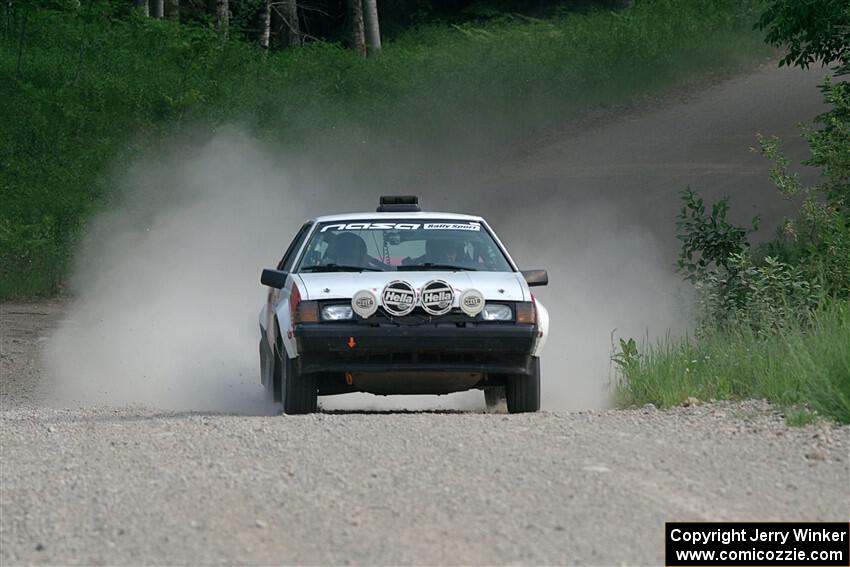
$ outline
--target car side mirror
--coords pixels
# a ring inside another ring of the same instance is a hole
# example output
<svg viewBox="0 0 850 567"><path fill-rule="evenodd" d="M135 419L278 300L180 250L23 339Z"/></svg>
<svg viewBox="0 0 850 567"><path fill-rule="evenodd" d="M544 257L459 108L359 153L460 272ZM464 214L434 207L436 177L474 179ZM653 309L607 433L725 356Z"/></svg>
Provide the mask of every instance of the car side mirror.
<svg viewBox="0 0 850 567"><path fill-rule="evenodd" d="M539 269L533 270L525 270L521 272L529 287L549 285L547 270Z"/></svg>
<svg viewBox="0 0 850 567"><path fill-rule="evenodd" d="M280 289L284 287L288 276L288 272L271 269L263 269L261 277L261 282L262 284L273 288Z"/></svg>

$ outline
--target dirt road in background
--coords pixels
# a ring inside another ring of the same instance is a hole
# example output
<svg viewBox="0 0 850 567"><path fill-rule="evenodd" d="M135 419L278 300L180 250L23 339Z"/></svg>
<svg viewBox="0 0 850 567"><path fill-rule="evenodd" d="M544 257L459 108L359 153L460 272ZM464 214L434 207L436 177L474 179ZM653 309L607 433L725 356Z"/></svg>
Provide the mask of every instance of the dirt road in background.
<svg viewBox="0 0 850 567"><path fill-rule="evenodd" d="M471 163L474 174L460 168L440 178L440 184L452 187L444 194L435 186L432 195L440 201L433 208L473 208L509 230L516 228L510 220L530 208L539 216L543 210L563 215L601 204L623 223L643 226L675 251L674 218L680 204L673 196L689 185L711 201L729 195L733 206L733 217L744 222L758 211L766 220L763 233L769 237L780 217L790 209L766 175L771 163L751 149L757 145L756 134L780 137L793 167L809 155L799 127L801 123L811 123L825 108L817 87L828 73L822 69L777 68L775 61L769 61L751 71L713 84L692 85L669 95L635 102L631 107L593 111L581 117L578 123L533 141L533 148L513 152L487 164ZM813 181L813 170L801 169Z"/></svg>
<svg viewBox="0 0 850 567"><path fill-rule="evenodd" d="M39 355L66 307L60 301L0 305L0 564L38 563L67 564L242 563L661 564L665 520L845 520L850 518L850 428L824 424L792 429L764 403L713 403L661 412L651 407L631 410L554 411L518 416L452 412L322 414L298 417L168 412L146 407L47 407L49 389ZM597 404L581 374L600 380L580 361L585 340L604 343L593 359L606 366L605 343L613 327L631 319L637 332L651 321L667 326L679 315L659 293L673 260L672 219L678 204L669 197L689 183L714 197L730 192L746 217L757 202L763 214L779 216L785 207L766 180L767 163L749 152L755 131L784 135L793 158L804 157L795 124L819 112L818 73L764 69L677 101L603 121L504 162L471 172L443 172L439 187L422 194L429 207L476 211L488 215L523 263L549 267L557 284L541 294L561 318L576 333L553 335L543 369L550 399L563 395L577 408ZM545 246L523 237L531 231L563 231L580 223L581 230ZM234 387L234 397L259 388L251 379ZM562 302L569 289L579 290Z"/></svg>

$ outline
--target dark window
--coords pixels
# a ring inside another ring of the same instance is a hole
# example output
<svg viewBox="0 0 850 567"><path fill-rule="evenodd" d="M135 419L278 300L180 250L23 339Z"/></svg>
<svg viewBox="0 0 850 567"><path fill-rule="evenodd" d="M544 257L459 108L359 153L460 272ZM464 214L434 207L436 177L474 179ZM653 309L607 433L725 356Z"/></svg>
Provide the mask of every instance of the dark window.
<svg viewBox="0 0 850 567"><path fill-rule="evenodd" d="M306 222L300 229L288 247L283 257L278 264L277 269L283 271L290 271L296 256L312 226L312 222Z"/></svg>

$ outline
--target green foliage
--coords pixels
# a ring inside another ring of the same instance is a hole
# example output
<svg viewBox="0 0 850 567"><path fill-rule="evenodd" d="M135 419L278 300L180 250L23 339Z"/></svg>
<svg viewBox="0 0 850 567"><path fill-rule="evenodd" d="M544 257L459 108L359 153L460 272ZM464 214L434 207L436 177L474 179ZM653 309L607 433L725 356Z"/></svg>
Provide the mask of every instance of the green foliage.
<svg viewBox="0 0 850 567"><path fill-rule="evenodd" d="M731 326L744 326L758 334L766 334L790 325L805 325L822 300L820 286L809 279L800 267L788 264L768 255L756 266L747 252L731 254L724 268L708 272L697 283L701 317L698 328L698 336L705 336Z"/></svg>
<svg viewBox="0 0 850 567"><path fill-rule="evenodd" d="M769 244L768 249L779 254L783 260L796 263L810 280L819 283L827 297L850 299L850 223L850 95L846 82L835 86L828 80L823 87L826 100L832 107L830 111L820 116L821 129L804 128L805 135L811 149L812 156L806 163L821 168L821 181L813 186L802 186L799 175L788 172L788 161L784 156L777 138L758 137L762 153L774 162L769 176L785 197L802 200L797 218L786 220L775 242Z"/></svg>
<svg viewBox="0 0 850 567"><path fill-rule="evenodd" d="M836 302L817 311L806 325L792 323L775 332L764 334L755 332L745 325L731 327L699 339L665 340L645 346L642 353L636 355L636 350L615 355L629 359L629 364L621 365L616 390L618 402L623 405L637 405L649 402L664 407L680 404L692 396L703 400L760 398L793 408L794 413L815 413L850 424L850 302Z"/></svg>
<svg viewBox="0 0 850 567"><path fill-rule="evenodd" d="M59 245L56 230L57 223L51 216L44 216L39 222L27 224L16 223L7 218L0 218L0 248L3 252L0 262L0 297L19 295L42 295L56 288L61 282L60 278L67 267L67 256L64 249Z"/></svg>
<svg viewBox="0 0 850 567"><path fill-rule="evenodd" d="M785 421L787 426L794 427L800 427L816 423L819 417L816 411L813 411L806 408L790 408L785 415Z"/></svg>
<svg viewBox="0 0 850 567"><path fill-rule="evenodd" d="M756 25L758 29L767 30L766 41L778 47L786 47L787 53L780 63L787 65L794 64L805 68L812 63L820 62L826 66L837 61L845 70L850 64L850 4L845 0L769 0L767 7Z"/></svg>
<svg viewBox="0 0 850 567"><path fill-rule="evenodd" d="M351 147L361 160L365 141L399 140L433 154L471 156L483 139L491 147L533 128L546 127L592 105L614 103L672 85L706 69L732 67L764 51L751 27L759 1L716 0L704 2L665 0L643 2L625 12L595 11L540 20L513 16L477 24L419 26L387 42L382 57L365 61L338 45L316 42L302 48L262 54L254 45L238 41L222 42L212 27L143 18L128 7L131 3L93 0L74 10L24 9L25 4L14 2L0 46L0 251L0 297L52 293L63 280L75 238L111 192L110 172L180 130L209 131L228 121L246 125L267 142L296 149L332 141L337 148Z"/></svg>
<svg viewBox="0 0 850 567"><path fill-rule="evenodd" d="M850 83L844 82L834 83L828 79L822 87L825 103L830 107L829 111L820 115L816 121L822 126L818 129L808 128L805 132L812 155L807 164L819 168L824 179L817 189L832 208L842 213L846 217L850 217Z"/></svg>
<svg viewBox="0 0 850 567"><path fill-rule="evenodd" d="M622 373L627 375L639 369L640 359L640 355L638 351L636 342L632 337L627 340L619 338L619 350L612 356L612 360L620 369Z"/></svg>
<svg viewBox="0 0 850 567"><path fill-rule="evenodd" d="M749 30L758 2L666 0L643 3L619 15L605 11L566 15L547 20L510 17L474 26L418 26L387 43L382 57L364 61L340 46L317 42L300 49L263 54L252 45L236 41L222 42L210 26L183 25L140 17L124 3L96 0L60 11L13 6L0 48L0 213L0 297L52 293L63 280L73 243L86 221L111 194L109 172L186 125L214 128L225 121L246 124L267 140L291 148L332 139L340 146L367 138L403 139L430 152L470 153L477 138L495 142L562 119L590 105L610 103L667 86L706 69L734 65L762 51L757 36Z"/></svg>
<svg viewBox="0 0 850 567"><path fill-rule="evenodd" d="M758 229L759 217L752 219L752 226L748 229L731 224L727 219L729 208L729 197L721 199L712 206L711 213L707 213L703 199L691 189L687 187L680 195L683 205L676 224L677 230L677 237L682 243L677 268L688 280L695 282L703 279L710 270L729 270L730 259L735 255L743 253L750 246L748 235Z"/></svg>

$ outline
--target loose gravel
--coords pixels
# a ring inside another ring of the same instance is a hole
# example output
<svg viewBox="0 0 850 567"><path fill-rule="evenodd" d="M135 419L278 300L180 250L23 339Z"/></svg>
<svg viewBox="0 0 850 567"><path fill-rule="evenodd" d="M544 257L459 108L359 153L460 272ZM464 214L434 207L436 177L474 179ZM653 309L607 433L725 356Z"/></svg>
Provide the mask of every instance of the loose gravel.
<svg viewBox="0 0 850 567"><path fill-rule="evenodd" d="M295 417L164 412L142 407L51 408L40 404L38 353L40 341L62 309L58 303L2 304L0 416L0 564L509 564L661 564L665 520L848 520L850 512L850 429L826 423L790 429L776 410L764 402L698 404L662 412L654 408L518 415L441 412L321 414Z"/></svg>

